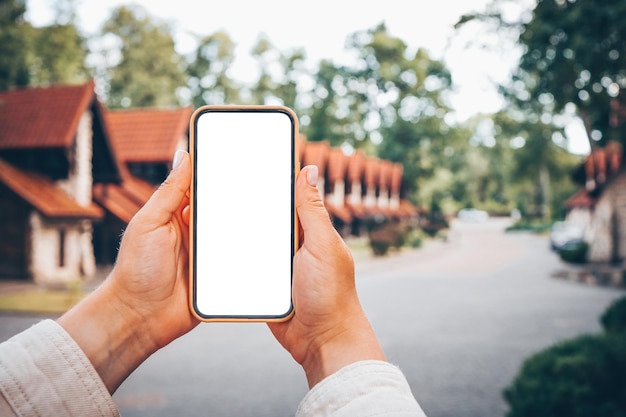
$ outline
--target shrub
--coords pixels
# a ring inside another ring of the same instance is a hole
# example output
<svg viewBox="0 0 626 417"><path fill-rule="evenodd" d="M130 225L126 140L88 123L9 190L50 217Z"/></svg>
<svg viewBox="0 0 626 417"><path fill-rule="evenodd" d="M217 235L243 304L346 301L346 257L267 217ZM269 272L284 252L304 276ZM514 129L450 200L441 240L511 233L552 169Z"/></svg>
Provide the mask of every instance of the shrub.
<svg viewBox="0 0 626 417"><path fill-rule="evenodd" d="M371 248L376 256L381 256L386 255L391 247L401 247L404 241L404 235L400 227L393 223L383 223L369 229L369 239Z"/></svg>
<svg viewBox="0 0 626 417"><path fill-rule="evenodd" d="M511 409L506 417L626 417L626 296L610 304L600 318L605 332L599 335L585 335L559 343L539 352L525 360L518 374L510 385L504 392L504 397Z"/></svg>
<svg viewBox="0 0 626 417"><path fill-rule="evenodd" d="M522 219L516 222L510 226L505 229L506 232L513 232L522 231L535 233L540 234L548 232L550 230L552 223L543 221L531 221Z"/></svg>
<svg viewBox="0 0 626 417"><path fill-rule="evenodd" d="M558 248L558 253L561 259L566 262L570 263L581 264L586 262L587 258L588 245L585 241L579 240L569 242L559 249Z"/></svg>
<svg viewBox="0 0 626 417"><path fill-rule="evenodd" d="M390 248L398 249L408 244L412 244L415 243L409 240L409 236L411 233L411 228L407 225L401 222L395 221L387 221L379 223L372 222L368 227L368 232L370 245L375 255L379 256L386 255Z"/></svg>
<svg viewBox="0 0 626 417"><path fill-rule="evenodd" d="M626 338L626 296L613 302L601 316L600 321L603 327L606 332L613 333L617 335L621 335Z"/></svg>
<svg viewBox="0 0 626 417"><path fill-rule="evenodd" d="M416 229L412 229L407 233L405 246L406 245L412 248L418 248L422 246L424 238L423 234L420 230Z"/></svg>
<svg viewBox="0 0 626 417"><path fill-rule="evenodd" d="M626 416L626 339L606 334L598 336L583 336L560 343L536 354L525 361L520 371L509 388L504 391L504 396L510 407L508 417L609 417Z"/></svg>

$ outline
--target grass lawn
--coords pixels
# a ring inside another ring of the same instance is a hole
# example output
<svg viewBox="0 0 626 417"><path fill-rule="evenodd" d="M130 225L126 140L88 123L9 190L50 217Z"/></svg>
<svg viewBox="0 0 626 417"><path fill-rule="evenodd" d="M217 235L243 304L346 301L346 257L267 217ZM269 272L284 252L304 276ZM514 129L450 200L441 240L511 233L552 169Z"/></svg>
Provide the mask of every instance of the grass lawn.
<svg viewBox="0 0 626 417"><path fill-rule="evenodd" d="M72 290L56 290L34 289L31 290L0 295L0 311L49 314L62 314L74 305L84 297L86 293L82 291Z"/></svg>

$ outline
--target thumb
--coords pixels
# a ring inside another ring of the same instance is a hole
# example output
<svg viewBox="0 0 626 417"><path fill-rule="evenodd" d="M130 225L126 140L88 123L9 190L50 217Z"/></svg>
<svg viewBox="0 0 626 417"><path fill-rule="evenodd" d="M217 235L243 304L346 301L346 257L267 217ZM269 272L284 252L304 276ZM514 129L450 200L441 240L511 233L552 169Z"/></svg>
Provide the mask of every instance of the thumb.
<svg viewBox="0 0 626 417"><path fill-rule="evenodd" d="M190 187L191 179L191 167L188 153L179 149L175 155L173 160L172 169L166 179L159 187L140 211L143 217L154 224L163 224L169 221L177 210L178 210Z"/></svg>
<svg viewBox="0 0 626 417"><path fill-rule="evenodd" d="M314 165L310 165L303 168L298 176L296 187L296 209L305 239L308 244L325 241L329 238L329 234L334 234L336 233L317 187L318 173L318 167Z"/></svg>

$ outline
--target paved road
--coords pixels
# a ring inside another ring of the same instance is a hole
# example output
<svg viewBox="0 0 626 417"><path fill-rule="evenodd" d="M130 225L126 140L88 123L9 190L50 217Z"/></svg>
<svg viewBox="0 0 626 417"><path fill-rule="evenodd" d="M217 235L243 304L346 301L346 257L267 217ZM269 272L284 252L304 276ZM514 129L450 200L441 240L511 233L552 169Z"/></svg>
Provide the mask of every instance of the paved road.
<svg viewBox="0 0 626 417"><path fill-rule="evenodd" d="M504 222L492 221L484 224L455 223L447 243L434 243L418 251L409 251L376 260L357 257L357 283L363 304L379 336L389 360L401 367L407 376L415 394L429 417L502 417L507 409L501 394L525 357L557 341L580 334L600 331L598 317L611 301L624 295L624 291L585 285L553 278L552 274L564 267L551 251L545 238L527 234L503 234ZM303 372L274 340L264 324L205 324L149 358L124 384L114 396L124 416L273 416L292 416L307 389ZM29 317L0 316L0 336L2 340L38 319Z"/></svg>

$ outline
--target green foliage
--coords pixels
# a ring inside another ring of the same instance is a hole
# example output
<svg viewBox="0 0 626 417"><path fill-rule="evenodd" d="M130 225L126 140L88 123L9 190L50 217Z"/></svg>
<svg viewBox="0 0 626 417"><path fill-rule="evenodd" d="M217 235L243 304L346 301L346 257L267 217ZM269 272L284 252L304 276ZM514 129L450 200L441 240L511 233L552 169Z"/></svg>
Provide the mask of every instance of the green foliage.
<svg viewBox="0 0 626 417"><path fill-rule="evenodd" d="M587 261L587 254L589 246L587 242L580 240L582 241L576 241L570 242L558 250L558 254L562 260L569 263L582 264Z"/></svg>
<svg viewBox="0 0 626 417"><path fill-rule="evenodd" d="M626 416L626 338L620 338L609 335L586 335L559 343L528 358L511 384L504 392L504 397L511 408L506 417L611 417Z"/></svg>
<svg viewBox="0 0 626 417"><path fill-rule="evenodd" d="M331 62L327 60L322 60L315 75L316 86L314 91L315 97L315 101L307 113L309 121L303 128L308 140L313 141L318 141L327 140L333 146L341 146L346 139L344 131L344 125L348 124L348 118L338 111L341 104L340 98L342 90L337 91L334 87L335 80L342 80L346 78L343 74L343 70L337 67Z"/></svg>
<svg viewBox="0 0 626 417"><path fill-rule="evenodd" d="M107 103L111 108L122 107L164 107L180 104L176 92L186 84L183 71L183 58L174 50L174 41L169 27L148 16L143 9L137 7L131 8L120 5L113 13L109 20L105 24L102 32L103 36L112 35L118 39L120 45L121 61L111 68Z"/></svg>
<svg viewBox="0 0 626 417"><path fill-rule="evenodd" d="M15 86L26 86L29 82L29 74L27 61L29 44L29 35L31 26L24 21L24 15L26 8L24 0L3 0L0 4L0 91L5 90Z"/></svg>
<svg viewBox="0 0 626 417"><path fill-rule="evenodd" d="M549 232L553 223L550 221L547 222L543 221L530 220L526 219L523 219L506 228L506 232L524 231L536 233L541 234Z"/></svg>
<svg viewBox="0 0 626 417"><path fill-rule="evenodd" d="M405 246L412 248L417 248L422 247L425 239L424 233L419 229L416 228L409 230L405 239Z"/></svg>
<svg viewBox="0 0 626 417"><path fill-rule="evenodd" d="M602 315L600 319L605 332L597 335L584 335L555 344L527 358L509 387L504 390L504 397L511 408L506 417L555 417L559 416L576 417L626 417L626 297L622 297L611 304Z"/></svg>
<svg viewBox="0 0 626 417"><path fill-rule="evenodd" d="M563 202L576 191L578 186L572 181L571 173L583 158L571 154L565 149L554 141L555 133L561 130L549 124L543 123L531 114L527 114L527 118L517 118L521 116L510 109L494 115L495 140L502 146L508 147L508 156L510 163L508 172L502 172L503 176L508 175L506 182L516 184L516 189L509 189L508 195L510 199L516 198L516 207L524 206L527 214L536 217L543 218L547 220L562 212ZM492 157L491 161L499 160ZM515 191L515 197L510 192Z"/></svg>
<svg viewBox="0 0 626 417"><path fill-rule="evenodd" d="M372 220L367 226L368 230L368 236L371 249L376 256L382 256L387 254L390 249L398 249L406 245L410 232L410 228L404 223L396 221L390 221L386 220L378 223L376 220Z"/></svg>
<svg viewBox="0 0 626 417"><path fill-rule="evenodd" d="M506 17L508 6L518 4L516 0L493 0L484 13L465 16L457 23L458 29L477 20L489 26L500 34L500 38L514 38L523 51L519 63L510 83L502 88L506 97L520 109L543 119L569 111L567 107L574 107L584 124L593 147L595 140L601 145L612 139L625 141L626 131L611 129L609 120L611 100L619 95L626 86L626 22L622 17L626 12L626 3L620 0L603 0L601 8L592 0L546 0L537 2L531 14L522 14L518 21L512 21Z"/></svg>
<svg viewBox="0 0 626 417"><path fill-rule="evenodd" d="M574 103L585 124L589 134L595 129L602 134L601 142L605 142L613 135L620 135L623 142L626 133L612 132L609 124L610 100L618 95L620 88L626 88L626 22L623 18L626 13L626 3L620 0L607 0L602 2L602 7L590 0L576 1L539 1L533 12L532 20L523 25L519 41L526 48L520 63L519 78L525 80L531 100L547 99L556 112L562 111L568 103Z"/></svg>
<svg viewBox="0 0 626 417"><path fill-rule="evenodd" d="M278 102L293 109L298 113L302 114L299 110L297 99L298 95L298 82L306 73L303 64L306 56L304 50L300 49L281 51L276 50L267 37L261 36L252 51L253 56L259 64L260 72L257 81L250 91L253 104L265 104Z"/></svg>
<svg viewBox="0 0 626 417"><path fill-rule="evenodd" d="M612 303L609 307L603 314L600 319L601 324L606 332L621 336L626 338L626 297L622 297Z"/></svg>
<svg viewBox="0 0 626 417"><path fill-rule="evenodd" d="M192 102L195 108L208 104L217 104L236 103L240 101L239 86L229 78L227 72L235 58L234 53L235 43L225 32L216 32L208 36L197 38L198 45L193 55L189 60L186 71L188 79L187 84L192 98Z"/></svg>
<svg viewBox="0 0 626 417"><path fill-rule="evenodd" d="M23 20L25 5L23 1L3 1L0 6L0 90L5 90L12 87L21 87L29 85L46 85L58 83L76 83L86 81L90 75L85 63L87 51L84 37L79 33L73 20L74 13L72 4L68 4L63 22L57 22L49 26L35 28Z"/></svg>
<svg viewBox="0 0 626 417"><path fill-rule="evenodd" d="M31 84L39 85L56 84L68 84L84 82L89 79L90 74L85 65L87 50L85 46L85 40L78 32L76 26L72 23L65 24L54 24L50 26L39 28L34 31L34 46L31 60Z"/></svg>
<svg viewBox="0 0 626 417"><path fill-rule="evenodd" d="M566 152L565 123L577 114L583 122L593 146L620 137L623 144L626 137L626 130L614 131L609 126L610 103L626 86L626 21L620 18L626 11L626 3L619 0L604 1L601 8L591 0L568 1L564 0L537 1L531 13L522 13L512 21L509 6L520 6L516 0L493 0L482 13L464 16L457 23L458 31L469 25L481 25L499 39L496 45L487 43L496 53L521 46L521 58L511 80L499 87L508 104L505 110L494 116L496 140L512 144L514 149L512 173L517 184L517 206L527 214L550 219L563 214L563 201L576 190L577 185L572 182L571 173L582 161Z"/></svg>

